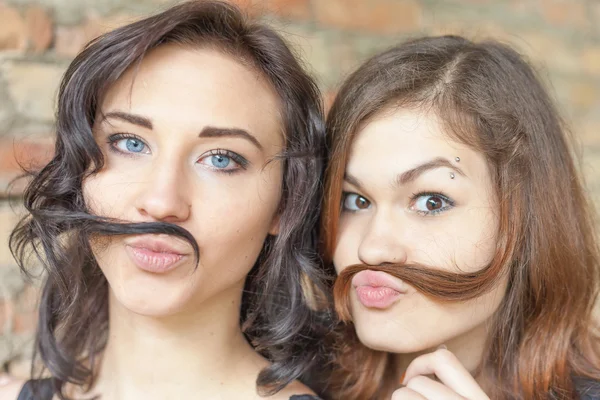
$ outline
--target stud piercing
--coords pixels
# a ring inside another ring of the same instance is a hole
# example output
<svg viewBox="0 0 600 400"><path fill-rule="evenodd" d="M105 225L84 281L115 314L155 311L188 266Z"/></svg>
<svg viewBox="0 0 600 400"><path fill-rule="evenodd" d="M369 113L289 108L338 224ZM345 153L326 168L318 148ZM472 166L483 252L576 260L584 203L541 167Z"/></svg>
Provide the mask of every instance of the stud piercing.
<svg viewBox="0 0 600 400"><path fill-rule="evenodd" d="M455 174L454 173L450 173L450 179L455 179Z"/></svg>
<svg viewBox="0 0 600 400"><path fill-rule="evenodd" d="M455 157L455 161L458 162L460 162L460 157Z"/></svg>

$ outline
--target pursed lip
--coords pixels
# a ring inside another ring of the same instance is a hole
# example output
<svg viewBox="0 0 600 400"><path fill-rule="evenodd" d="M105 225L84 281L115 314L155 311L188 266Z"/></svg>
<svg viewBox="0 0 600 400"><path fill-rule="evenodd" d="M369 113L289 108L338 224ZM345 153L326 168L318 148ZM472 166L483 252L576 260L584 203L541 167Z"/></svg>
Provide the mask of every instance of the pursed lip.
<svg viewBox="0 0 600 400"><path fill-rule="evenodd" d="M359 302L365 307L369 309L379 309L381 310L389 308L394 304L407 292L407 288L402 281L382 271L365 270L356 274L351 281L354 288Z"/></svg>
<svg viewBox="0 0 600 400"><path fill-rule="evenodd" d="M188 246L183 246L180 242L169 237L162 237L154 235L138 235L125 241L126 245L131 247L149 250L149 251L157 253L169 253L184 256L190 254Z"/></svg>
<svg viewBox="0 0 600 400"><path fill-rule="evenodd" d="M180 241L166 235L163 237L155 235L141 235L130 238L124 242L128 254L137 267L148 272L159 273L163 273L169 271L177 266L181 260L190 255L189 246L185 247Z"/></svg>
<svg viewBox="0 0 600 400"><path fill-rule="evenodd" d="M386 287L391 289L400 293L406 293L408 289L402 281L386 273L381 271L366 270L358 273L353 277L352 282L353 287L356 288L361 286L382 287Z"/></svg>

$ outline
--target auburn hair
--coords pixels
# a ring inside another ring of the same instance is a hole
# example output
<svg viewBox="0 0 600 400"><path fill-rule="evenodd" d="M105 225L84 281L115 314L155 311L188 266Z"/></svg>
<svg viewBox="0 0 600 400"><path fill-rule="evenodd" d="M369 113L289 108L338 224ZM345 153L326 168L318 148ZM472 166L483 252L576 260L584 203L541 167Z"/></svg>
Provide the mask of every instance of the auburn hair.
<svg viewBox="0 0 600 400"><path fill-rule="evenodd" d="M502 275L508 282L505 296L495 315L480 371L496 385L486 389L491 398L529 399L577 398L576 384L582 379L600 379L600 368L593 310L598 293L599 263L592 208L575 164L569 134L551 99L530 65L514 49L494 41L477 43L455 36L421 38L407 42L371 58L349 77L342 86L330 110L327 122L329 159L327 168L321 237L325 262L330 268L337 237L344 173L353 141L360 128L382 112L397 107L425 110L439 117L450 138L470 146L486 156L499 202L499 227L496 253L491 263L475 273L467 274L445 272L417 265L388 265L376 267L404 280L425 295L439 302L462 301L475 298L492 289ZM347 267L335 282L334 295L341 322L334 337L335 351L331 392L335 399L387 399L396 387L401 373L392 354L368 349L359 342L352 325L348 304L351 275L368 266Z"/></svg>

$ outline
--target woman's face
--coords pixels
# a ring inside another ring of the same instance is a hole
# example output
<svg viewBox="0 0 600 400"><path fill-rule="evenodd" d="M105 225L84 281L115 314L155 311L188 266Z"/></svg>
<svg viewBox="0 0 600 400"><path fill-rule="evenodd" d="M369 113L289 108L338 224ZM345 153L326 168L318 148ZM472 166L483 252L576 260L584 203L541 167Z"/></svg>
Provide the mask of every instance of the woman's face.
<svg viewBox="0 0 600 400"><path fill-rule="evenodd" d="M351 148L343 186L343 204L337 246L334 253L334 263L338 273L353 264L378 265L388 263L410 264L415 263L455 272L466 272L479 270L492 260L497 243L498 207L488 167L483 155L466 146L450 140L434 115L413 110L395 109L371 120L360 129ZM360 340L373 349L399 353L421 352L445 344L452 350L453 343L468 342L471 335L485 330L487 322L502 301L505 285L501 284L490 293L468 302L444 303L434 302L399 280L381 272L374 275L368 272L354 275L350 301L353 320ZM396 290L385 289L386 285Z"/></svg>
<svg viewBox="0 0 600 400"><path fill-rule="evenodd" d="M259 74L226 55L211 49L190 50L173 45L164 45L148 54L137 71L129 71L109 90L102 103L94 128L95 137L103 152L106 163L101 171L84 181L85 202L95 214L135 222L163 221L178 225L190 232L199 245L200 255L197 270L191 246L186 241L166 235L129 235L94 241L94 254L109 283L113 297L126 308L140 314L158 316L172 314L192 309L202 303L226 299L231 307L231 296L240 296L246 276L256 261L267 235L277 233L279 204L281 195L282 163L272 160L282 149L284 141L277 97Z"/></svg>

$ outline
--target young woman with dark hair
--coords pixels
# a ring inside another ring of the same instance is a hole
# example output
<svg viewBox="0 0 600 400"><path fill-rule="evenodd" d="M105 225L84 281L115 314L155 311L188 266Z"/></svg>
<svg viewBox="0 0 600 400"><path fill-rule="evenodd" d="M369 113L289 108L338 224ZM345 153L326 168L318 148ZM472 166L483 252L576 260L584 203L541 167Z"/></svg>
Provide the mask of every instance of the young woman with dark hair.
<svg viewBox="0 0 600 400"><path fill-rule="evenodd" d="M94 40L75 58L63 78L58 99L56 152L52 161L34 176L24 195L28 214L11 234L12 251L26 274L31 261L42 263L46 271L40 307L33 376L51 378L30 380L21 391L19 383L2 389L0 397L38 400L95 398L114 399L193 399L312 398L313 391L299 381L318 362L328 317L309 308L306 296L311 290L323 290L315 248L325 134L319 91L279 36L269 28L246 18L236 7L220 1L192 1L115 30Z"/></svg>
<svg viewBox="0 0 600 400"><path fill-rule="evenodd" d="M365 62L343 85L329 113L327 123L330 158L327 168L323 222L323 238L326 261L339 273L334 289L336 309L342 322L337 332L335 366L331 389L333 399L389 399L600 399L600 361L593 308L598 295L599 263L592 207L584 190L572 156L566 129L549 97L530 66L513 49L493 41L474 43L458 36L423 38L404 43Z"/></svg>

